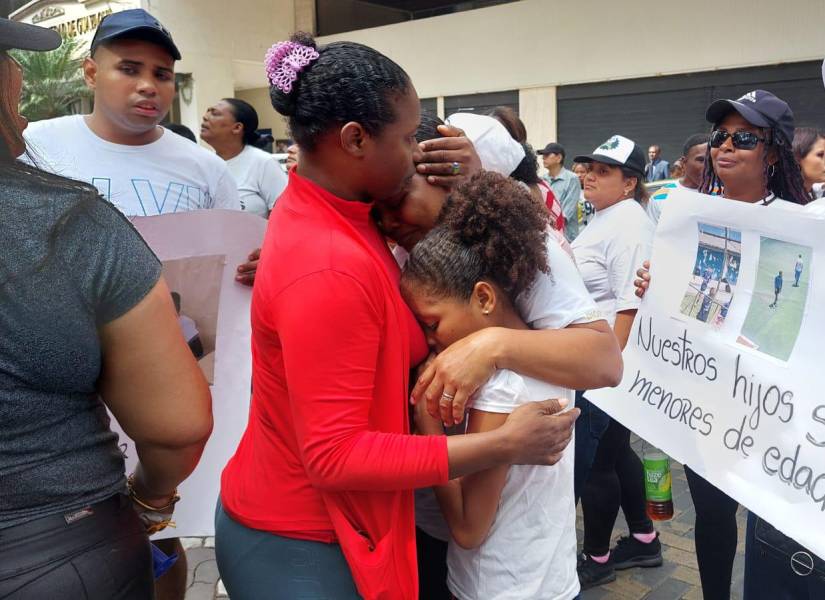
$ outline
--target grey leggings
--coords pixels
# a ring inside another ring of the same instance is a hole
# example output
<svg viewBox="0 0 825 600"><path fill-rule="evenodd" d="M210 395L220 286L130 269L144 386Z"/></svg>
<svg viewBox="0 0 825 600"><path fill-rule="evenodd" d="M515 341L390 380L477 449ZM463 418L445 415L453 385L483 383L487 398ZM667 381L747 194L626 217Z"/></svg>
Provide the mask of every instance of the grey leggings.
<svg viewBox="0 0 825 600"><path fill-rule="evenodd" d="M237 522L224 512L219 501L217 506L215 519L217 564L224 584L232 600L356 600L360 597L357 592L347 563L338 545L283 537L263 531L251 529Z"/></svg>

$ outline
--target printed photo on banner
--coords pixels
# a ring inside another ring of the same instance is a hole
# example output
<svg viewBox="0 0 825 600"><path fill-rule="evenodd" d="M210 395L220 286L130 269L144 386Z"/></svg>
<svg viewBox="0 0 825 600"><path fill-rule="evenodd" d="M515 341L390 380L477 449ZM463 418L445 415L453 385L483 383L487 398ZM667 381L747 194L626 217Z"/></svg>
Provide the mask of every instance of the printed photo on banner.
<svg viewBox="0 0 825 600"><path fill-rule="evenodd" d="M163 274L171 291L171 296L177 312L182 335L192 351L210 385L214 383L215 354L219 304L221 285L226 259L226 255L208 255L163 261Z"/></svg>
<svg viewBox="0 0 825 600"><path fill-rule="evenodd" d="M703 223L698 223L698 241L695 262L680 308L682 314L702 322L719 327L724 322L731 304L738 277L741 260L741 245L742 235L740 231L727 227L720 227Z"/></svg>
<svg viewBox="0 0 825 600"><path fill-rule="evenodd" d="M761 237L757 276L750 306L737 343L784 361L789 359L799 334L805 312L811 269L812 248L767 237Z"/></svg>

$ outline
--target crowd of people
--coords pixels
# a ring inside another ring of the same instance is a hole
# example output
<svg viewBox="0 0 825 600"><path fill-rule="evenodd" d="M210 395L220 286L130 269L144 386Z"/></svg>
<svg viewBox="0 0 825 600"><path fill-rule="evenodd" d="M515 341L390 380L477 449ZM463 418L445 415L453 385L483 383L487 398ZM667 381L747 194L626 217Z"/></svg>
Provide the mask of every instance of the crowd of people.
<svg viewBox="0 0 825 600"><path fill-rule="evenodd" d="M670 189L683 187L725 199L775 208L791 202L821 211L825 170L825 133L795 126L788 103L764 89L711 103L705 114L711 132L692 135L684 144L679 177L650 193L645 183L672 175L661 155L616 132L590 154L569 158L559 143L534 152L519 116L503 106L488 115L455 114L445 121L422 112L413 82L399 65L372 48L344 41L321 46L304 33L272 46L265 61L272 105L290 124L289 175L263 150L255 109L239 99L221 98L203 116L200 135L214 153L159 125L173 103L175 62L182 57L169 32L145 10L114 12L100 23L82 69L95 100L92 112L27 124L17 109L25 75L8 50L46 51L62 42L54 31L0 19L0 243L4 247L0 295L0 597L13 599L70 598L183 599L186 583L186 556L178 539L154 542L163 553L180 557L167 573L155 580L149 535L169 526L178 497L177 486L194 471L213 428L210 390L179 323L180 299L164 282L161 264L127 218L203 209L244 210L269 219L266 238L237 269L236 282L252 286L252 395L246 431L222 473L215 520L217 566L232 600L273 598L576 599L582 590L616 580L616 570L659 567L664 561L658 533L646 511L643 469L627 428L587 401L587 391L619 384L622 374L621 354L650 279L649 262L653 237ZM809 576L799 576L787 558L803 548L751 513L746 540L745 600L825 598L825 568L819 563ZM705 599L730 599L738 503L685 465L696 514L696 552ZM135 442L139 463L128 477L107 410ZM620 507L630 530L610 546ZM584 544L577 554L576 505L582 501ZM539 155L548 175L539 177Z"/></svg>

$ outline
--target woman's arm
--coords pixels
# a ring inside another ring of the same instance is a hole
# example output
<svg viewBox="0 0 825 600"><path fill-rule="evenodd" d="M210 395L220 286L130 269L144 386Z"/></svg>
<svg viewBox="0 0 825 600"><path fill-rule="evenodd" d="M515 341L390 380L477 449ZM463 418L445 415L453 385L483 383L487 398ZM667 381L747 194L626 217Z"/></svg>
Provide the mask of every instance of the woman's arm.
<svg viewBox="0 0 825 600"><path fill-rule="evenodd" d="M614 331L617 339L622 350L625 348L630 334L637 310L629 310L619 311L616 316L616 320L614 326Z"/></svg>
<svg viewBox="0 0 825 600"><path fill-rule="evenodd" d="M340 491L375 491L405 489L443 484L451 478L509 463L554 464L569 441L577 411L552 416L560 409L558 403L549 402L526 405L514 411L505 426L494 431L445 439L377 431L372 418L376 402L400 403L398 410L404 410L405 400L402 389L381 392L394 394L386 398L375 398L380 352L385 351L383 306L376 306L375 292L368 292L362 284L349 275L333 271L323 271L308 275L278 294L272 305L279 342L282 348L295 432L308 478L318 489Z"/></svg>
<svg viewBox="0 0 825 600"><path fill-rule="evenodd" d="M136 494L146 502L160 506L166 504L175 488L193 471L199 460L212 428L211 395L205 379L181 333L167 285L162 277L146 297L124 315L102 326L100 333L103 352L103 368L99 386L101 397L126 433L134 441L140 462L135 473Z"/></svg>
<svg viewBox="0 0 825 600"><path fill-rule="evenodd" d="M616 385L620 382L623 368L620 350L613 332L605 320L570 326L563 329L517 330L502 328L487 328L474 333L455 343L439 354L419 378L412 393L413 402L426 401L431 414L440 414L445 423L460 422L463 417L467 399L499 369L507 369L557 385L571 389L594 389ZM456 397L451 405L438 406L444 390Z"/></svg>

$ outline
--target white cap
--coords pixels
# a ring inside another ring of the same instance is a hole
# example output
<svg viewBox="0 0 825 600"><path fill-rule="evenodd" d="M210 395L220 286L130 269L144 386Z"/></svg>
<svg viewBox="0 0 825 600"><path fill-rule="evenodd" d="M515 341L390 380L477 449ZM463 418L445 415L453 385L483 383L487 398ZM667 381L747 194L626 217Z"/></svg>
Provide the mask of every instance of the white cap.
<svg viewBox="0 0 825 600"><path fill-rule="evenodd" d="M497 119L487 116L464 112L460 112L449 116L446 120L447 124L463 130L467 138L471 140L480 159L484 170L495 172L509 177L525 157L525 151L521 144L512 138L508 131Z"/></svg>

